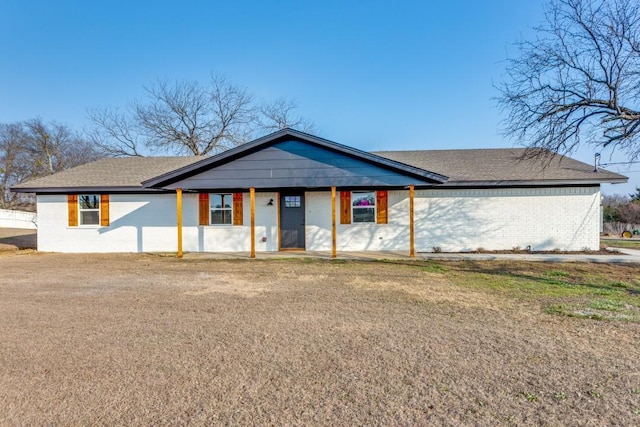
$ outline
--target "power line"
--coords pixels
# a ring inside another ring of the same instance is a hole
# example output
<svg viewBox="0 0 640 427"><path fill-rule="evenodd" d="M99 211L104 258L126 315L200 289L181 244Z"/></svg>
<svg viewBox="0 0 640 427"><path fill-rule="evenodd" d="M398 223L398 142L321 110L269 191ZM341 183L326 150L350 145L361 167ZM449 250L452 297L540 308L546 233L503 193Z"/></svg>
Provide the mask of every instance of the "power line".
<svg viewBox="0 0 640 427"><path fill-rule="evenodd" d="M626 162L615 162L603 163L599 163L599 166L619 165L626 164L633 164L640 163L640 161L630 161Z"/></svg>

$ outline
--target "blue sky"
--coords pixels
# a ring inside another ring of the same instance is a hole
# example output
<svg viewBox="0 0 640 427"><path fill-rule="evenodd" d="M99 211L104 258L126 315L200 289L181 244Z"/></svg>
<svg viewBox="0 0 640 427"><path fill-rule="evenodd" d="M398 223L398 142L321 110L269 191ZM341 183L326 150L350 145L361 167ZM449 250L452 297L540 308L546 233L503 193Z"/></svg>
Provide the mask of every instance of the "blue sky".
<svg viewBox="0 0 640 427"><path fill-rule="evenodd" d="M86 110L93 107L121 107L144 94L144 88L160 78L206 81L213 70L265 100L283 96L295 99L299 106L298 113L313 120L320 136L365 150L511 147L512 143L503 139L497 131L501 115L492 98L497 94L492 83L500 80L508 53L515 54L513 42L533 35L532 27L542 22L544 1L520 0L396 1L168 1L88 1L0 0L0 122L9 122L38 117L67 124L79 130L88 125ZM630 173L630 185L604 187L604 192L631 192L640 182L640 173ZM593 149L578 151L573 157L592 163Z"/></svg>

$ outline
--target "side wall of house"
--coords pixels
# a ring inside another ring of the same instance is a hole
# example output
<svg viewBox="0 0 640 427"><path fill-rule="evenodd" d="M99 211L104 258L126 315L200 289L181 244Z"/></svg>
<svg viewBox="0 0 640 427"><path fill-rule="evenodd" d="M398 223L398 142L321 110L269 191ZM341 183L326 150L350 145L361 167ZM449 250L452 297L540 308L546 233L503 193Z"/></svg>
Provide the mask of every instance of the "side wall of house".
<svg viewBox="0 0 640 427"><path fill-rule="evenodd" d="M559 188L523 188L460 190L425 190L417 191L415 215L416 231L416 250L426 252L439 248L443 251L470 251L478 249L495 250L519 248L524 249L529 246L534 250L599 250L600 212L600 187L564 187Z"/></svg>

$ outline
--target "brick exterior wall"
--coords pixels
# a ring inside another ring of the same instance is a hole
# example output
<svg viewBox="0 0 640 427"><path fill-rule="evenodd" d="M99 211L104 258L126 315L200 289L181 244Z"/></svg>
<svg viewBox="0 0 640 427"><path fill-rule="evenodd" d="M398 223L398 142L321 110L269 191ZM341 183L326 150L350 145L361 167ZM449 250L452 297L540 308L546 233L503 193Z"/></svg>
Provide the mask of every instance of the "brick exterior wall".
<svg viewBox="0 0 640 427"><path fill-rule="evenodd" d="M417 252L430 252L437 248L446 251L494 250L530 247L534 250L578 250L599 248L600 213L600 192L598 186L588 187L535 188L525 189L507 188L464 190L447 189L417 190L415 200L415 242ZM113 193L110 197L110 225L106 227L68 227L66 195L38 195L38 247L40 251L73 252L167 252L177 251L175 194L118 195ZM337 251L394 250L409 250L408 190L388 191L388 224L337 224ZM243 226L198 226L198 195L188 193L183 195L183 245L186 252L221 252L250 251L250 220L249 193L244 193ZM311 251L331 251L331 197L329 192L307 192L305 196L306 250ZM256 251L278 251L278 206L268 206L269 199L278 200L277 193L256 193ZM338 197L336 209L340 209Z"/></svg>

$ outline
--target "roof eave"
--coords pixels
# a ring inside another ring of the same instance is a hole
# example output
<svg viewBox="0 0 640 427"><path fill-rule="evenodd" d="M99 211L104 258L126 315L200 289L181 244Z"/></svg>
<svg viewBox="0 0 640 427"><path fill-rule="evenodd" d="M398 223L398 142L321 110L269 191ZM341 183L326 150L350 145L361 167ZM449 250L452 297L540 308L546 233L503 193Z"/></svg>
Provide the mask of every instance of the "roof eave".
<svg viewBox="0 0 640 427"><path fill-rule="evenodd" d="M75 186L73 187L11 187L10 191L17 193L57 194L66 193L64 194L83 193L108 193L112 194L121 193L153 193L166 192L167 190L151 188L146 188L139 186Z"/></svg>
<svg viewBox="0 0 640 427"><path fill-rule="evenodd" d="M600 179L596 180L590 179L583 179L579 180L575 179L571 180L566 179L558 180L524 180L472 181L449 181L437 187L505 187L550 186L572 186L599 185L605 183L617 184L620 183L626 183L629 179L610 178L608 179Z"/></svg>

